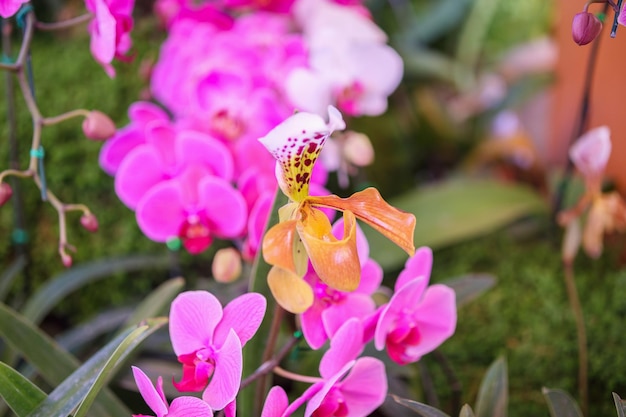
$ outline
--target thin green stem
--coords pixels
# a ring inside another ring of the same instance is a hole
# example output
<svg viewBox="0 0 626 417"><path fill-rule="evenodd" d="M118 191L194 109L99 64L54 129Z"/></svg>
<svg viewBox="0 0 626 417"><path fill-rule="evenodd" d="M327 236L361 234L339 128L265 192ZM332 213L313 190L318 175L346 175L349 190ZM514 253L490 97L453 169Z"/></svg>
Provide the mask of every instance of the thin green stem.
<svg viewBox="0 0 626 417"><path fill-rule="evenodd" d="M284 314L284 309L277 304L275 306L269 334L267 340L266 347L263 354L263 362L269 361L272 356L280 331L280 327ZM267 391L268 379L267 374L262 374L259 379L256 385L255 396L255 409L260 410L262 406L266 391Z"/></svg>
<svg viewBox="0 0 626 417"><path fill-rule="evenodd" d="M295 337L289 338L289 340L274 357L267 361L262 364L254 373L244 379L241 384L239 388L244 388L253 382L260 377L270 373L291 350L298 342L299 338Z"/></svg>

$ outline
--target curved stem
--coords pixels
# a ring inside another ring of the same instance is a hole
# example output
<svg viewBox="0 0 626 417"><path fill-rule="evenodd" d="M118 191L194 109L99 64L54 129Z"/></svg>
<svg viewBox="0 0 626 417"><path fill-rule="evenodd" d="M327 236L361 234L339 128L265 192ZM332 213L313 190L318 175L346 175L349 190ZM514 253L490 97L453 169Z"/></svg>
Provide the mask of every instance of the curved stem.
<svg viewBox="0 0 626 417"><path fill-rule="evenodd" d="M576 324L578 350L578 389L583 415L587 415L588 407L588 364L587 339L583 312L575 282L572 262L563 262L565 282L569 301Z"/></svg>
<svg viewBox="0 0 626 417"><path fill-rule="evenodd" d="M62 114L57 116L51 117L47 117L42 120L42 124L45 126L53 125L73 118L80 117L88 117L90 113L88 110L82 109L77 109Z"/></svg>
<svg viewBox="0 0 626 417"><path fill-rule="evenodd" d="M276 365L273 370L274 373L288 379L301 382L313 384L323 381L320 377L314 377L306 376L294 373L286 370Z"/></svg>
<svg viewBox="0 0 626 417"><path fill-rule="evenodd" d="M50 31L66 29L80 24L85 23L92 19L93 15L90 13L86 13L86 14L69 19L64 21L47 23L45 22L36 22L35 25L38 30L45 31Z"/></svg>
<svg viewBox="0 0 626 417"><path fill-rule="evenodd" d="M299 339L296 337L292 337L281 349L278 354L271 359L265 362L252 374L244 379L241 384L239 388L244 388L253 382L257 379L273 371L274 369L280 362L291 350L295 346Z"/></svg>

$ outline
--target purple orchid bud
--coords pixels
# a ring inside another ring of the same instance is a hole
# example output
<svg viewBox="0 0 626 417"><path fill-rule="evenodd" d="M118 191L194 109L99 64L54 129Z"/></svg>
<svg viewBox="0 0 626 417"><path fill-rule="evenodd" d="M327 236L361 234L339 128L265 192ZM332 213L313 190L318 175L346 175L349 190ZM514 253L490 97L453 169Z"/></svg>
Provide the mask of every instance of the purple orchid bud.
<svg viewBox="0 0 626 417"><path fill-rule="evenodd" d="M572 35L575 42L580 46L585 45L593 41L599 34L602 28L602 22L594 14L584 11L574 15L572 26Z"/></svg>
<svg viewBox="0 0 626 417"><path fill-rule="evenodd" d="M92 232L97 232L99 226L98 221L95 215L91 213L89 213L82 216L81 215L80 222L81 224L87 231Z"/></svg>
<svg viewBox="0 0 626 417"><path fill-rule="evenodd" d="M1 183L0 184L0 206L4 205L11 197L13 193L12 189L9 184L3 182Z"/></svg>
<svg viewBox="0 0 626 417"><path fill-rule="evenodd" d="M93 109L85 119L82 126L84 134L90 139L98 141L106 140L115 135L116 131L115 123L105 114Z"/></svg>

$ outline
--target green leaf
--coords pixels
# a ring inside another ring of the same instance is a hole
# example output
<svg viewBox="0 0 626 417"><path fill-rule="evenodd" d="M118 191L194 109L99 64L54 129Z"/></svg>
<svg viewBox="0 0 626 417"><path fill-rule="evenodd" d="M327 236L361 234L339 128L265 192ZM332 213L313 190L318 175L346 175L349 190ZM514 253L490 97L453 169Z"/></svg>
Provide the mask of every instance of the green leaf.
<svg viewBox="0 0 626 417"><path fill-rule="evenodd" d="M46 394L29 380L20 374L20 373L4 363L0 361L0 396L18 417L25 417L40 404L46 399Z"/></svg>
<svg viewBox="0 0 626 417"><path fill-rule="evenodd" d="M3 301L11 288L11 286L14 281L19 275L19 274L27 264L26 257L25 255L21 255L13 261L10 265L0 276L0 301Z"/></svg>
<svg viewBox="0 0 626 417"><path fill-rule="evenodd" d="M618 416L619 417L626 417L626 401L622 400L620 396L614 392L612 394L616 408Z"/></svg>
<svg viewBox="0 0 626 417"><path fill-rule="evenodd" d="M267 275L272 267L264 261L260 247L253 265L249 287L249 291L262 294L267 299L267 312L255 336L246 345L243 351L243 374L244 378L250 375L263 364L263 355L270 332L272 318L276 308L279 308L275 302L267 283ZM265 391L269 389L266 385L267 377L261 377L252 384L242 389L238 395L238 410L241 415L248 416L261 415L261 405L256 397L256 390ZM281 191L277 190L264 233L271 227L279 222L278 209L289 201Z"/></svg>
<svg viewBox="0 0 626 417"><path fill-rule="evenodd" d="M464 276L444 281L442 283L452 288L456 294L456 302L458 308L470 302L495 285L497 279L493 276L488 274L471 274Z"/></svg>
<svg viewBox="0 0 626 417"><path fill-rule="evenodd" d="M431 186L422 187L390 201L393 206L415 214L417 221L415 232L415 247L428 246L435 249L487 234L525 215L547 212L547 205L533 190L525 186L513 184L504 184L495 180L471 179L450 179ZM369 227L363 227L370 244L370 255L386 270L400 269L405 262L407 255L400 249Z"/></svg>
<svg viewBox="0 0 626 417"><path fill-rule="evenodd" d="M406 36L415 44L425 44L430 43L445 35L459 27L467 15L469 6L472 4L472 0L440 0L436 2L431 2L426 10L421 11L418 18L408 29Z"/></svg>
<svg viewBox="0 0 626 417"><path fill-rule="evenodd" d="M168 258L163 256L133 256L131 257L108 259L81 265L70 269L51 279L44 285L27 301L22 310L22 314L32 322L36 324L53 308L69 294L85 285L92 283L118 272L128 272L136 270L162 268L167 266L169 262Z"/></svg>
<svg viewBox="0 0 626 417"><path fill-rule="evenodd" d="M549 389L544 387L542 389L542 393L546 399L552 417L584 417L579 407L573 398L567 392L557 389Z"/></svg>
<svg viewBox="0 0 626 417"><path fill-rule="evenodd" d="M163 315L169 310L169 306L175 297L180 293L184 286L185 282L182 277L178 277L166 281L149 294L139 305L135 310L131 317L130 316L123 327L126 327L139 324L142 321L154 317Z"/></svg>
<svg viewBox="0 0 626 417"><path fill-rule="evenodd" d="M506 417L507 413L508 397L508 378L507 365L504 358L500 357L491 365L481 383L476 404L475 413L476 417Z"/></svg>
<svg viewBox="0 0 626 417"><path fill-rule="evenodd" d="M465 404L461 409L459 415L459 417L473 417L475 416L473 411L469 404Z"/></svg>
<svg viewBox="0 0 626 417"><path fill-rule="evenodd" d="M410 409L420 416L425 417L449 417L448 415L441 411L431 406L411 400L399 397L395 395L391 394L390 395L394 401Z"/></svg>
<svg viewBox="0 0 626 417"><path fill-rule="evenodd" d="M37 368L44 379L52 386L58 386L80 366L80 362L66 351L59 347L57 343L22 316L5 305L0 303L0 336L19 353L32 365ZM124 416L130 415L130 411L106 388L102 392L98 402L101 406L93 410L93 417Z"/></svg>

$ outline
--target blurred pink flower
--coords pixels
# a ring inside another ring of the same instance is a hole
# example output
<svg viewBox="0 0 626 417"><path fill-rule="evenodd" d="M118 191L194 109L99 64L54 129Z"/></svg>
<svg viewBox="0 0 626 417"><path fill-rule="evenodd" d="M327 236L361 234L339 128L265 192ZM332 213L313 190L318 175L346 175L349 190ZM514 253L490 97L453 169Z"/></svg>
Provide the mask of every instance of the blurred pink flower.
<svg viewBox="0 0 626 417"><path fill-rule="evenodd" d="M157 417L212 417L213 415L211 408L208 404L201 399L189 396L184 396L174 399L169 406L163 391L163 382L161 377L158 378L156 389L144 371L134 366L132 368L134 378L140 393L152 411L154 411ZM150 417L142 415L133 415L133 417Z"/></svg>
<svg viewBox="0 0 626 417"><path fill-rule="evenodd" d="M86 0L86 9L93 14L94 18L88 26L88 30L91 36L91 52L95 59L104 69L107 74L111 77L115 77L115 71L111 63L114 58L128 58L124 55L129 51L131 44L130 32L133 26L132 12L134 7L134 0Z"/></svg>
<svg viewBox="0 0 626 417"><path fill-rule="evenodd" d="M450 288L441 284L436 284L427 288L432 264L432 252L427 248L420 248L413 257L408 260L404 270L400 275L395 286L395 293L382 311L375 332L375 345L378 350L382 350L386 345L388 354L392 360L402 365L417 361L424 355L432 351L453 334L456 326L456 315L455 292Z"/></svg>
<svg viewBox="0 0 626 417"><path fill-rule="evenodd" d="M137 205L136 214L138 225L146 236L157 242L165 242L178 236L187 250L193 254L200 253L210 245L214 236L222 238L232 238L240 236L244 230L247 218L246 204L241 194L223 179L211 175L205 170L191 166L177 178L156 184L143 196Z"/></svg>
<svg viewBox="0 0 626 417"><path fill-rule="evenodd" d="M170 117L157 105L147 102L140 101L132 104L128 111L130 121L129 125L117 130L114 136L105 142L100 152L99 161L101 168L110 175L115 175L121 163L128 153L136 147L146 142L145 131L152 121L168 122Z"/></svg>
<svg viewBox="0 0 626 417"><path fill-rule="evenodd" d="M579 138L569 150L569 156L576 167L587 180L597 181L601 179L611 153L611 148L610 129L606 126L601 126L587 132Z"/></svg>
<svg viewBox="0 0 626 417"><path fill-rule="evenodd" d="M330 347L321 360L319 368L320 374L323 380L310 387L301 398L310 398L305 409L305 417L324 417L339 416L352 417L367 416L382 404L387 394L387 379L384 365L380 360L369 357L358 358L363 349L363 329L361 323L355 319L350 319L340 328L331 340Z"/></svg>
<svg viewBox="0 0 626 417"><path fill-rule="evenodd" d="M167 122L153 121L145 129L145 143L137 146L128 153L120 165L115 178L115 189L119 199L130 208L135 209L143 196L154 186L164 181L175 178L192 166L204 171L206 175L212 175L228 181L232 179L234 170L232 157L228 149L220 142L205 134L191 131L180 131L176 129Z"/></svg>
<svg viewBox="0 0 626 417"><path fill-rule="evenodd" d="M256 10L260 10L278 13L289 13L294 0L224 0L224 6L233 9Z"/></svg>
<svg viewBox="0 0 626 417"><path fill-rule="evenodd" d="M197 4L189 0L157 0L154 4L154 12L164 27L169 28L176 22L182 20L188 20L209 23L221 29L230 29L234 23L234 19L230 16L217 8L214 4L209 3Z"/></svg>
<svg viewBox="0 0 626 417"><path fill-rule="evenodd" d="M183 366L183 376L180 382L174 384L179 391L200 391L205 388L202 398L212 408L217 410L234 406L233 401L239 389L242 372L242 348L256 332L265 314L266 304L264 297L256 293L248 293L234 299L223 309L216 297L205 291L189 291L179 295L172 303L170 314L170 335L174 351Z"/></svg>
<svg viewBox="0 0 626 417"><path fill-rule="evenodd" d="M0 0L0 16L3 18L8 18L12 16L20 9L21 5L29 1L30 0Z"/></svg>
<svg viewBox="0 0 626 417"><path fill-rule="evenodd" d="M362 320L375 312L376 306L371 296L379 287L382 281L383 273L382 269L376 262L369 258L369 248L366 238L359 226L357 224L357 249L361 266L361 278L358 288L352 292L346 292L333 289L321 281L312 267L304 278L311 287L314 295L313 305L300 316L301 324L304 337L311 348L318 349L330 338L334 335L341 326L350 318L355 318ZM344 221L341 219L333 225L333 234L338 240L343 237ZM367 335L364 340L368 339Z"/></svg>

